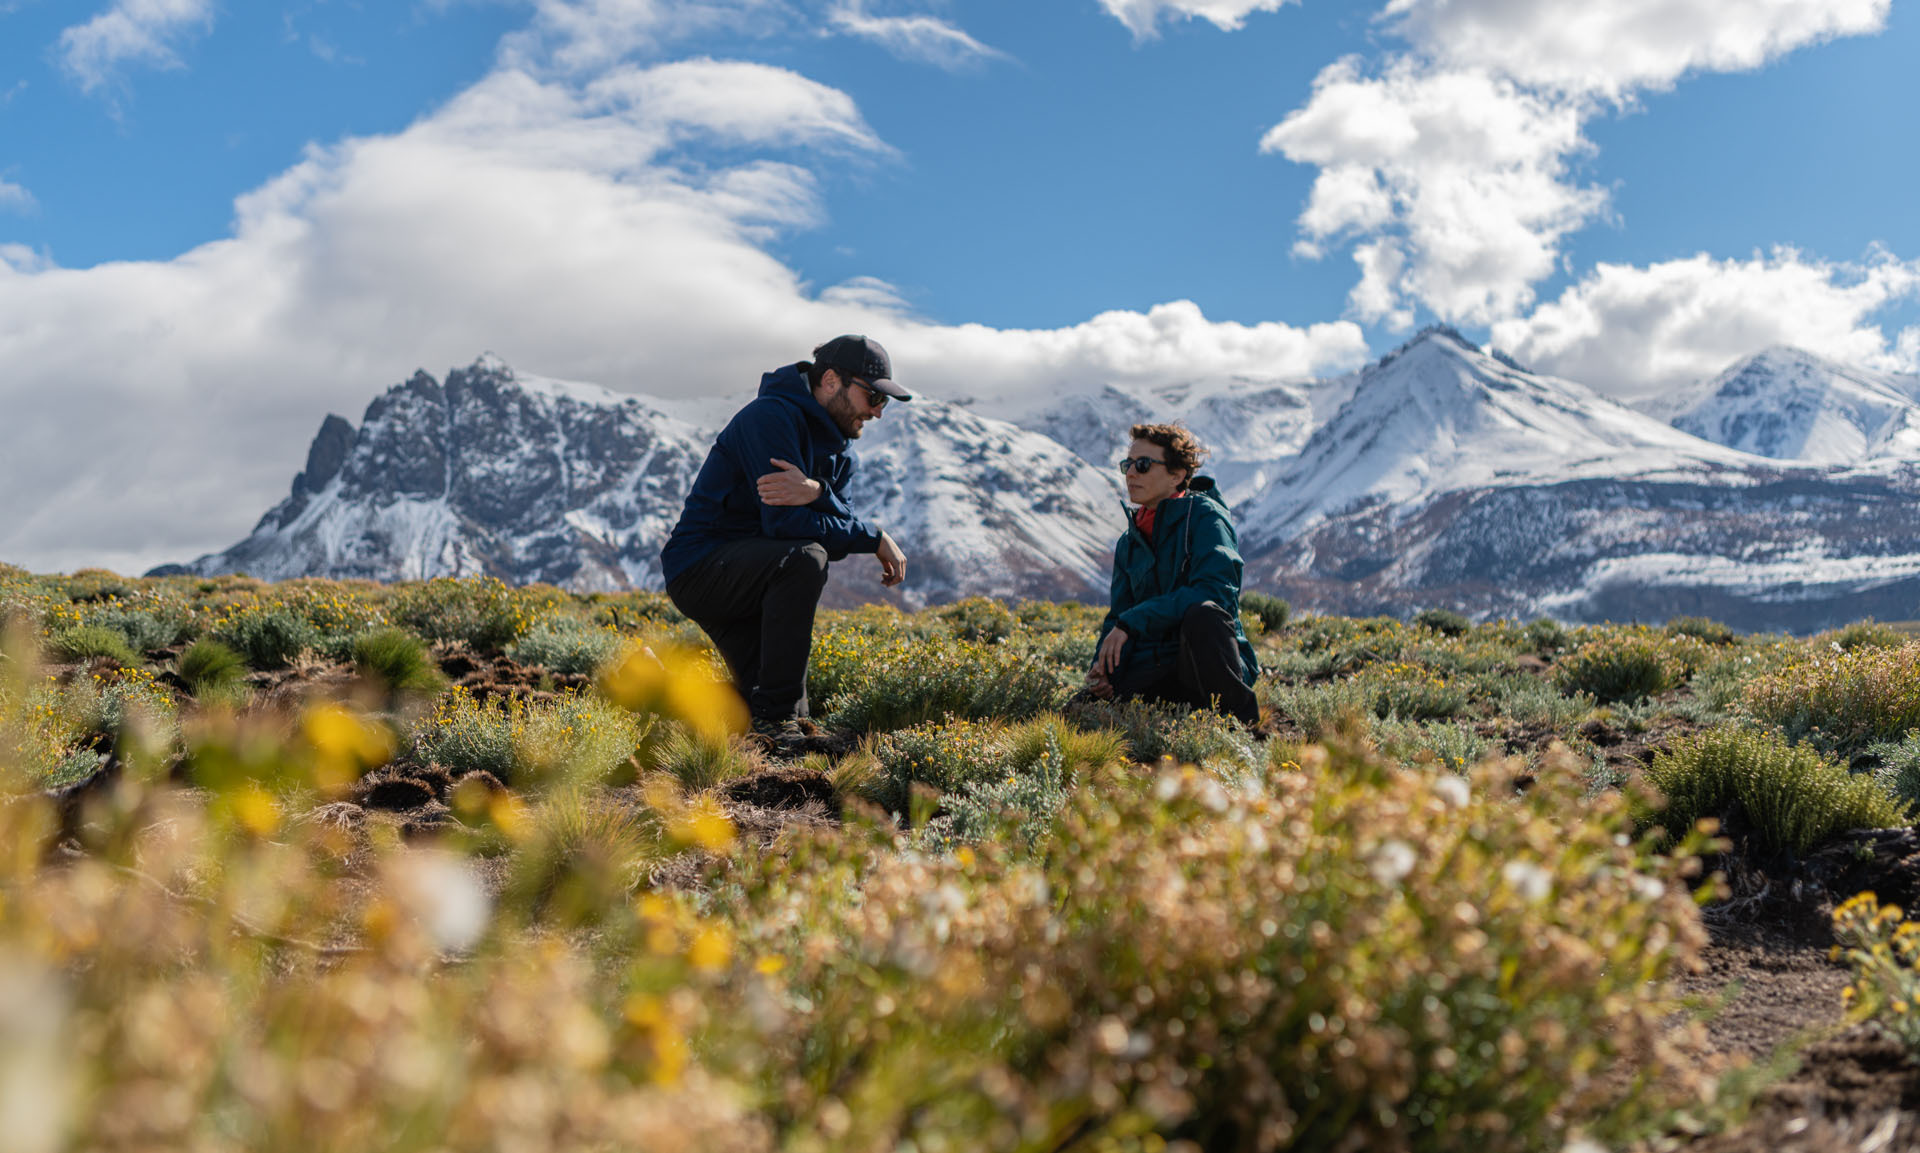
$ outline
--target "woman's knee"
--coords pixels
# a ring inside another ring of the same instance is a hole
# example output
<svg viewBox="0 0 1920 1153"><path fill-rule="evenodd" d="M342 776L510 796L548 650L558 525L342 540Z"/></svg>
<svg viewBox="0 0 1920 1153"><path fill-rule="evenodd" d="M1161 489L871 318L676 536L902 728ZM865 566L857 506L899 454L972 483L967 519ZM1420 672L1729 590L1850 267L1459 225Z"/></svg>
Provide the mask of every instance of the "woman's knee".
<svg viewBox="0 0 1920 1153"><path fill-rule="evenodd" d="M1226 609L1218 603L1210 600L1191 606L1183 615L1181 626L1183 630L1201 628L1216 628L1224 625L1230 629L1234 621Z"/></svg>

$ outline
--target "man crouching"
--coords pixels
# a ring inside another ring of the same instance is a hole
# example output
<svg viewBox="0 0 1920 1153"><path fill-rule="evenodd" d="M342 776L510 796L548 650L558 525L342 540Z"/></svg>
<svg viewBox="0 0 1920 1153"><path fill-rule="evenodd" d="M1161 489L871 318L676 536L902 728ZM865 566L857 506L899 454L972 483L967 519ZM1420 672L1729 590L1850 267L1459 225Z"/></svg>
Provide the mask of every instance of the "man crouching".
<svg viewBox="0 0 1920 1153"><path fill-rule="evenodd" d="M816 609L825 585L828 563L854 553L876 554L884 586L896 586L905 578L906 558L889 535L853 514L845 498L855 463L847 451L868 420L877 419L890 399L905 401L912 397L891 379L890 359L879 343L862 336L840 336L814 349L813 358L764 374L757 397L727 423L704 462L660 557L667 595L677 608L704 630L721 654L751 713L754 732L775 751L793 754L818 733L807 720L806 676Z"/></svg>
<svg viewBox="0 0 1920 1153"><path fill-rule="evenodd" d="M1259 666L1239 620L1239 597L1243 566L1231 520L1212 479L1194 474L1206 451L1189 430L1176 424L1133 425L1128 458L1120 462L1130 502L1138 506L1115 549L1110 605L1086 687L1095 697L1170 701L1220 710L1252 728L1260 719L1253 687Z"/></svg>

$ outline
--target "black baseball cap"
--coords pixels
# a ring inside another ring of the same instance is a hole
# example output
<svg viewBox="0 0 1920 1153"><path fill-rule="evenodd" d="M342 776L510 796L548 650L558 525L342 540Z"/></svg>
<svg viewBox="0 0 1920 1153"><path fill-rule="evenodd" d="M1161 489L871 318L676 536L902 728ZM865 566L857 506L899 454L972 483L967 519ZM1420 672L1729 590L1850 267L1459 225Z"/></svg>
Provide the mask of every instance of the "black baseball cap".
<svg viewBox="0 0 1920 1153"><path fill-rule="evenodd" d="M878 342L862 335L842 335L826 342L813 351L813 363L823 370L831 369L841 376L858 378L889 398L908 401L912 396L892 379L890 357Z"/></svg>

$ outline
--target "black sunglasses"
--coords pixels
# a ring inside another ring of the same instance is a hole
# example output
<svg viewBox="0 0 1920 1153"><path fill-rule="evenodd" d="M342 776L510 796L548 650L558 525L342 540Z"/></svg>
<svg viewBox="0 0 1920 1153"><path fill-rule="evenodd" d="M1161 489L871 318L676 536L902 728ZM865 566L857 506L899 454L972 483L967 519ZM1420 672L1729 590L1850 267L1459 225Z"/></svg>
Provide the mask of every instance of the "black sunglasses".
<svg viewBox="0 0 1920 1153"><path fill-rule="evenodd" d="M1123 475L1130 471L1142 475L1149 473L1155 465L1166 466L1166 461L1144 456L1134 458L1127 458L1119 461L1119 469Z"/></svg>
<svg viewBox="0 0 1920 1153"><path fill-rule="evenodd" d="M890 399L888 395L880 391L871 384L858 378L849 376L845 378L847 382L863 389L868 394L870 406L877 410L883 408Z"/></svg>

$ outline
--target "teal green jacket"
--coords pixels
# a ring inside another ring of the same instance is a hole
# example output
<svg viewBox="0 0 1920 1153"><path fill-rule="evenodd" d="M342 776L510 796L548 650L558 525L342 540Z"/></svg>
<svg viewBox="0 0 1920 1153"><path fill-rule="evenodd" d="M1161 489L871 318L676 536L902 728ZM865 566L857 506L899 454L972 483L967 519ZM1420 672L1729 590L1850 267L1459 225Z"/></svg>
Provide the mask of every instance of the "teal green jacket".
<svg viewBox="0 0 1920 1153"><path fill-rule="evenodd" d="M1128 635L1116 682L1131 680L1151 670L1172 670L1178 651L1178 626L1188 610L1209 600L1222 606L1233 620L1245 682L1251 687L1259 673L1256 655L1238 620L1243 564L1228 511L1210 477L1194 477L1185 496L1167 499L1159 505L1151 541L1132 523L1116 544L1109 610L1101 628L1100 641L1118 624Z"/></svg>

